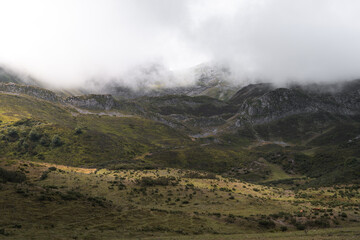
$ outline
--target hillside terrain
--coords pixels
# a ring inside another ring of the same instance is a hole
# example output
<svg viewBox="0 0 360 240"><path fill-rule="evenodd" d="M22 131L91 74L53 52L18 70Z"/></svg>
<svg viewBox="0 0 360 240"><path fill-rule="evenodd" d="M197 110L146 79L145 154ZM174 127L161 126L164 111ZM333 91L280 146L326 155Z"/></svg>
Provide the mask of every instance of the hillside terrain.
<svg viewBox="0 0 360 240"><path fill-rule="evenodd" d="M305 239L308 235L318 239L341 239L360 233L359 221L360 153L360 80L349 81L342 84L292 85L280 87L265 83L235 87L226 80L226 70L213 71L205 68L200 73L196 86L168 90L140 91L126 95L116 87L114 92L94 93L75 95L84 91L51 91L40 84L33 84L10 72L0 69L0 187L1 201L0 236L16 239L31 238L36 233L39 239L47 239L51 235L53 239L98 239L150 237L225 239L275 238Z"/></svg>
<svg viewBox="0 0 360 240"><path fill-rule="evenodd" d="M224 178L218 175L195 171L169 168L150 170L124 170L88 169L25 161L8 160L0 162L2 176L8 182L1 184L0 203L3 207L0 232L4 236L14 239L30 238L34 236L38 239L47 239L51 235L51 239L88 239L145 238L155 238L162 237L191 239L195 236L205 238L220 239L227 238L234 239L243 238L247 239L273 237L296 239L312 236L318 239L342 239L359 233L359 186L338 185L333 187L311 188L304 190L292 190L249 183L232 178ZM317 231L323 228L327 231Z"/></svg>

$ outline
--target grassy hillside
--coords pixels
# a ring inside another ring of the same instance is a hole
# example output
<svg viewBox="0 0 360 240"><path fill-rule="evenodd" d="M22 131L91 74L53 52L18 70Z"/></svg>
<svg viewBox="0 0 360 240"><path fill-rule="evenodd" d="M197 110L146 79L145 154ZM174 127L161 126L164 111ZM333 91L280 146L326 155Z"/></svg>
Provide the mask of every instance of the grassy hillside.
<svg viewBox="0 0 360 240"><path fill-rule="evenodd" d="M300 239L306 229L310 236L322 236L332 232L333 239L359 233L359 185L353 185L291 191L283 189L258 185L203 172L167 168L163 169L138 171L130 170L83 169L59 165L42 164L26 161L1 160L0 168L8 176L15 171L26 176L26 180L15 183L15 177L4 178L0 171L0 190L0 205L3 209L0 221L0 234L13 239L23 239L36 235L38 239L61 239L65 238L94 239L111 239L145 237L158 239L159 237L184 238L221 239L255 238L259 236L263 239L277 237ZM334 232L335 227L339 230ZM259 232L263 235L254 234Z"/></svg>
<svg viewBox="0 0 360 240"><path fill-rule="evenodd" d="M55 101L14 92L0 94L0 237L12 239L28 239L34 236L38 239L118 239L130 238L199 239L306 239L310 236L317 239L346 239L350 236L360 234L360 192L360 127L358 115L348 116L323 112L298 114L267 122L255 123L240 114L234 105L207 97L172 96L144 98L128 101L118 101L107 95L87 95ZM261 94L250 90L246 95Z"/></svg>
<svg viewBox="0 0 360 240"><path fill-rule="evenodd" d="M2 155L10 158L37 159L41 161L55 162L75 166L96 166L113 162L120 163L124 162L129 165L137 165L137 162L131 160L148 152L170 147L191 144L190 138L165 125L139 117L122 117L94 114L79 114L76 110L60 105L30 97L7 94L0 94L1 146Z"/></svg>
<svg viewBox="0 0 360 240"><path fill-rule="evenodd" d="M143 117L126 115L116 110L106 111L93 111L83 110L79 112L73 107L54 103L28 96L2 93L0 97L0 154L10 159L22 159L63 164L72 166L105 167L113 169L138 169L164 167L204 170L253 182L279 181L300 176L306 176L312 178L306 183L320 185L338 183L356 183L359 178L357 173L360 168L359 157L360 159L359 145L360 125L354 120L323 113L308 115L292 116L266 124L251 126L240 129L235 132L194 140L181 131ZM172 99L168 97L162 97L163 104L157 104L160 110L162 106L171 107L180 113L183 109L201 114L200 109L206 109L208 97L200 97L193 101L188 97L180 97L182 106L171 105ZM265 140L264 145L275 143L275 148L258 148L258 138ZM223 104L214 99L214 107Z"/></svg>
<svg viewBox="0 0 360 240"><path fill-rule="evenodd" d="M296 175L304 175L312 179L306 182L311 185L330 185L338 183L359 183L360 176L358 173L360 169L360 126L358 116L342 116L323 112L319 112L314 114L299 114L282 118L268 123L256 124L248 124L236 131L223 133L221 137L226 144L231 148L248 149L252 157L252 161L262 158L271 164L275 164L292 177ZM270 176L276 174L276 168L269 166L271 171ZM263 170L260 175L265 175ZM237 177L243 177L243 174Z"/></svg>

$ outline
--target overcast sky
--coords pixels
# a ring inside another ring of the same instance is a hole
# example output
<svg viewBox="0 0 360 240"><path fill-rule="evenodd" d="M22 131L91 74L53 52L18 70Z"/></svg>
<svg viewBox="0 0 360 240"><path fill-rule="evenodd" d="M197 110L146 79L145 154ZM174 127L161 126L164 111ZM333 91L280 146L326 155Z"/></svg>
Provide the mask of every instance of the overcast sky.
<svg viewBox="0 0 360 240"><path fill-rule="evenodd" d="M77 86L92 78L104 79L124 76L138 66L150 63L161 63L166 70L174 70L185 69L204 62L214 61L229 64L236 80L240 82L244 79L262 79L275 82L283 82L288 80L309 81L337 81L360 77L360 1L356 0L50 0L0 0L0 63L15 69L26 72L39 79L58 86Z"/></svg>

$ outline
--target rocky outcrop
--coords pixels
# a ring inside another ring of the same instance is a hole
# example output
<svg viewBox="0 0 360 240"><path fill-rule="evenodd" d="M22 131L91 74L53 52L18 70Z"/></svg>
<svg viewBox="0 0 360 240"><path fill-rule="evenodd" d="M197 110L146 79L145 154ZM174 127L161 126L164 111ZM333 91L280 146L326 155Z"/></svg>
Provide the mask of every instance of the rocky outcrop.
<svg viewBox="0 0 360 240"><path fill-rule="evenodd" d="M77 108L96 111L114 111L118 114L133 115L140 115L146 117L151 115L144 109L142 105L135 101L131 100L116 100L112 95L106 94L105 95L99 94L90 94L88 95L74 96L66 98L63 102L67 104L73 106Z"/></svg>
<svg viewBox="0 0 360 240"><path fill-rule="evenodd" d="M63 99L52 91L43 88L27 85L21 85L13 83L4 83L0 82L0 91L10 93L18 94L22 94L34 97L52 102L58 103L62 103Z"/></svg>
<svg viewBox="0 0 360 240"><path fill-rule="evenodd" d="M325 112L342 115L355 115L360 114L360 81L356 80L339 86L335 89L329 85L318 86L312 88L308 86L292 86L285 88L275 88L268 84L260 84L250 85L238 91L229 102L238 106L238 114L247 116L254 123L263 123L282 118L291 115L305 113ZM331 92L329 89L333 89Z"/></svg>
<svg viewBox="0 0 360 240"><path fill-rule="evenodd" d="M88 109L93 110L110 110L116 107L116 102L114 98L110 95L101 95L89 94L91 95L74 96L66 98L65 101L66 103L76 107Z"/></svg>
<svg viewBox="0 0 360 240"><path fill-rule="evenodd" d="M80 109L92 111L96 114L110 110L119 114L130 115L136 115L166 124L172 127L185 129L192 134L217 134L226 129L233 131L246 128L300 114L325 113L329 115L353 116L360 115L360 79L340 84L313 84L304 86L295 85L279 88L267 83L251 84L242 88L228 101L224 101L206 96L195 96L181 95L177 88L171 89L174 95L159 96L153 97L145 96L132 99L115 99L111 94L93 94L69 97L65 98L52 91L35 86L4 82L0 82L0 91L15 94L23 94L56 103L70 105ZM218 73L209 71L199 76L199 89L217 86L223 82L216 77Z"/></svg>

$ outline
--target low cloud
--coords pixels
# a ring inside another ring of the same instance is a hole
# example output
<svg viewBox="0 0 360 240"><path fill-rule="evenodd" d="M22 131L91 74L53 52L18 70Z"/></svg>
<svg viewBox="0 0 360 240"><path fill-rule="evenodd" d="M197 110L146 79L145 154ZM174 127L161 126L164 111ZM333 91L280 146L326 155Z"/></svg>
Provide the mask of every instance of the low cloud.
<svg viewBox="0 0 360 240"><path fill-rule="evenodd" d="M193 79L179 70L190 68L203 62L216 62L230 66L233 81L240 83L246 81L269 81L275 83L282 83L290 81L304 82L341 81L360 77L360 29L359 20L360 2L355 0L253 0L249 1L233 0L180 0L56 0L52 1L40 0L1 0L0 5L0 63L19 71L27 73L54 86L63 87L75 87L84 85L91 79L106 82L113 79L124 85L136 88L143 83L170 87L189 84Z"/></svg>

